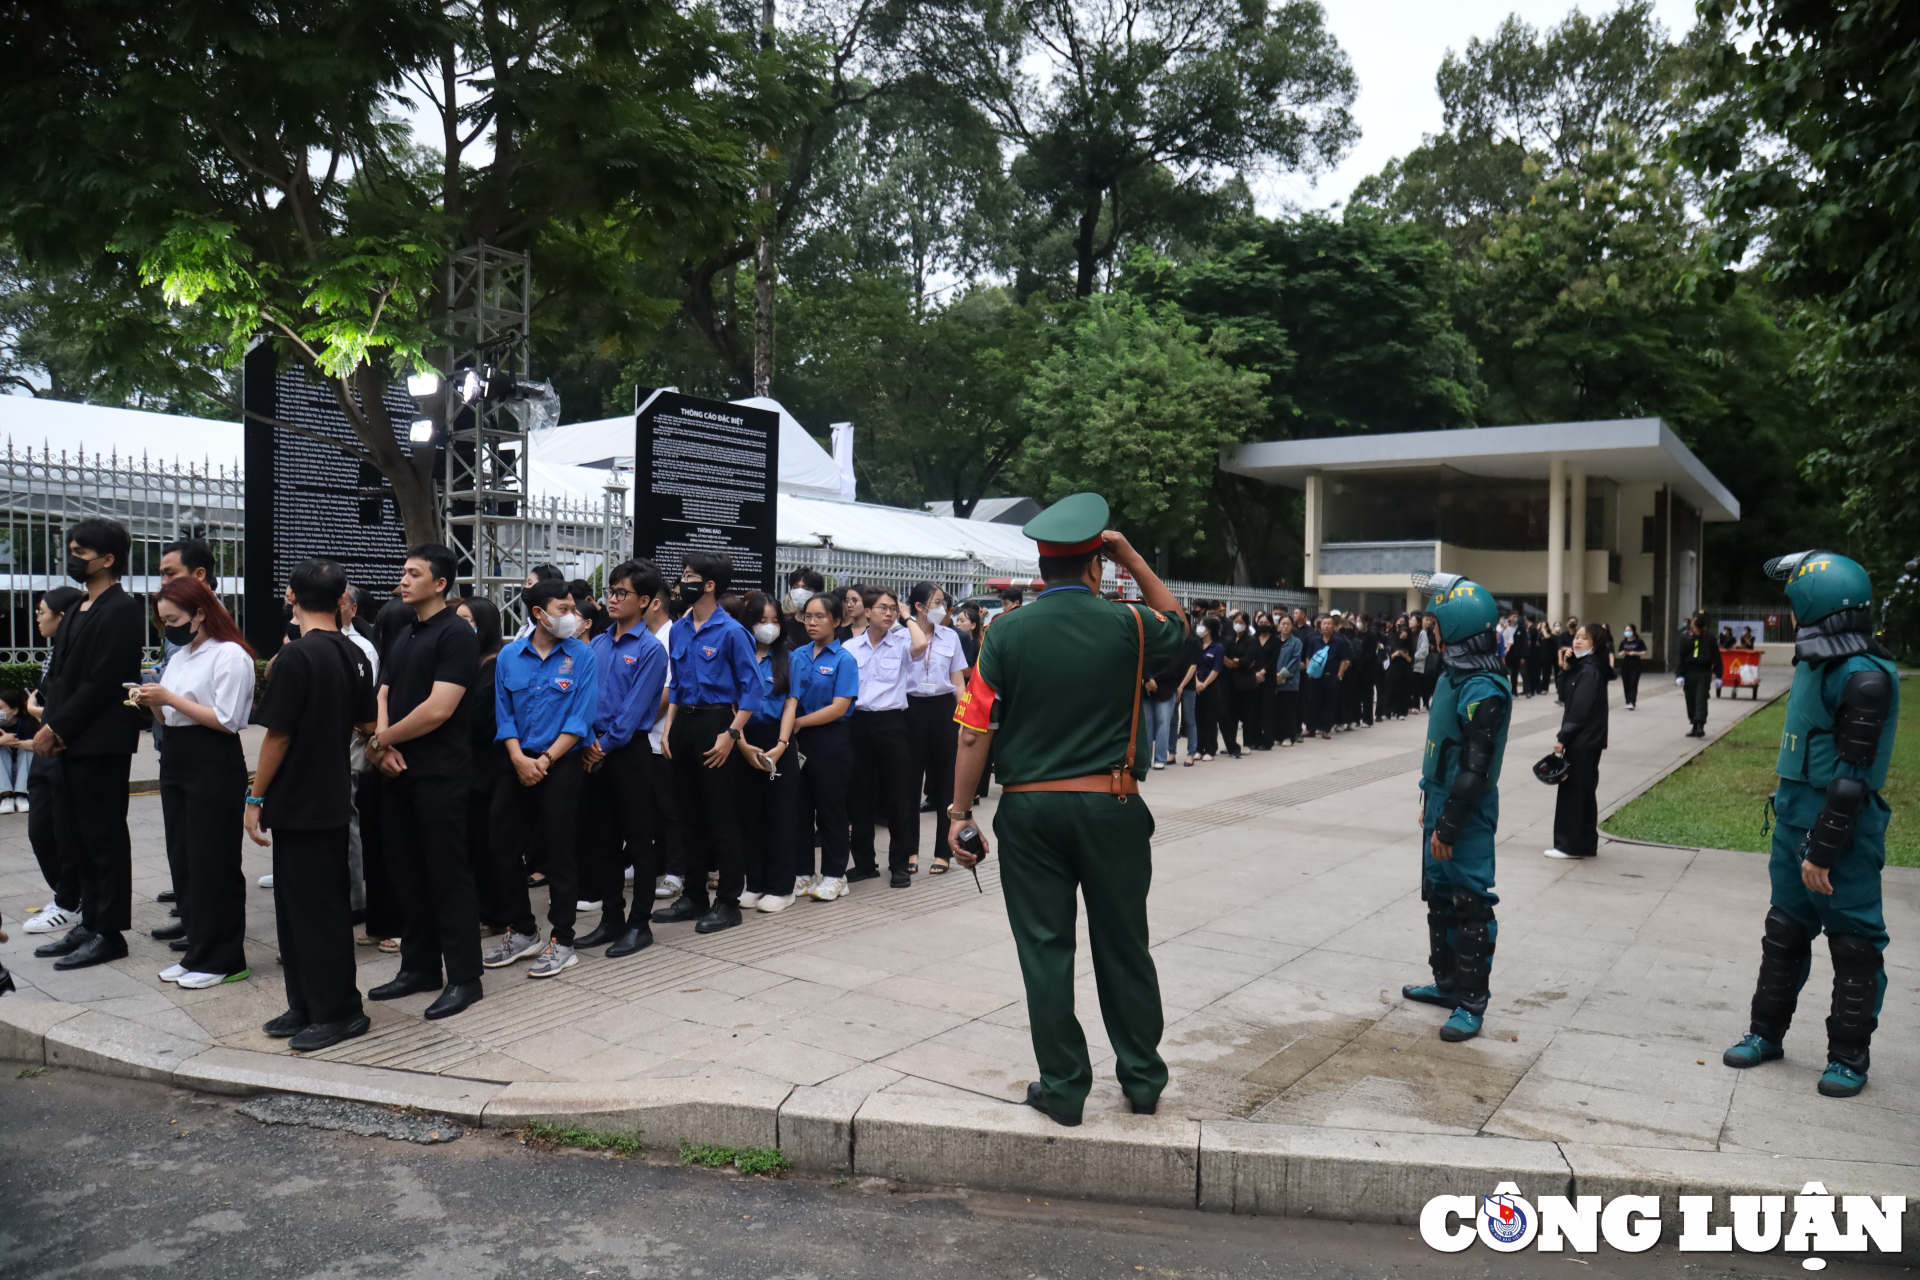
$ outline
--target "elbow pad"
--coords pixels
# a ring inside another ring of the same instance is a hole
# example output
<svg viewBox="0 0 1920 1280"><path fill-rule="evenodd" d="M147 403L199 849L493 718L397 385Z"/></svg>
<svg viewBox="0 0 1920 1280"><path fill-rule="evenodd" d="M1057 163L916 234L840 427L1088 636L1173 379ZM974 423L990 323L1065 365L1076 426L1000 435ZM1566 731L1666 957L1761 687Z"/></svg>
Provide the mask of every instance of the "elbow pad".
<svg viewBox="0 0 1920 1280"><path fill-rule="evenodd" d="M1450 845L1456 842L1466 822L1485 794L1498 747L1498 735L1506 716L1507 705L1500 701L1483 701L1473 707L1461 749L1460 766L1452 782L1447 800L1436 826L1436 833L1442 842Z"/></svg>
<svg viewBox="0 0 1920 1280"><path fill-rule="evenodd" d="M1893 693L1893 679L1883 670L1874 669L1852 673L1844 687L1841 706L1834 725L1834 743L1838 760L1851 765L1869 768L1875 761L1882 733L1890 712Z"/></svg>
<svg viewBox="0 0 1920 1280"><path fill-rule="evenodd" d="M1869 793L1865 782L1854 778L1835 778L1827 788L1825 805L1801 846L1800 853L1803 859L1823 868L1831 868L1849 846L1855 821L1865 804Z"/></svg>

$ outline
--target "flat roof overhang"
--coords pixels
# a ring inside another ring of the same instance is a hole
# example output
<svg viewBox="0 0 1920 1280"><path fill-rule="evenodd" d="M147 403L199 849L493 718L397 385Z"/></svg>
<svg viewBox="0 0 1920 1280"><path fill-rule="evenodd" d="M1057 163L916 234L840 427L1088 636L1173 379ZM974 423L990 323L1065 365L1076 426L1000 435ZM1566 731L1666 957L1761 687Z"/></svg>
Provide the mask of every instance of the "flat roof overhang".
<svg viewBox="0 0 1920 1280"><path fill-rule="evenodd" d="M1659 418L1644 419L1546 424L1336 437L1243 444L1221 450L1221 469L1290 488L1304 489L1308 475L1441 468L1492 478L1548 481L1555 457L1591 475L1620 482L1670 485L1709 522L1738 521L1741 504Z"/></svg>

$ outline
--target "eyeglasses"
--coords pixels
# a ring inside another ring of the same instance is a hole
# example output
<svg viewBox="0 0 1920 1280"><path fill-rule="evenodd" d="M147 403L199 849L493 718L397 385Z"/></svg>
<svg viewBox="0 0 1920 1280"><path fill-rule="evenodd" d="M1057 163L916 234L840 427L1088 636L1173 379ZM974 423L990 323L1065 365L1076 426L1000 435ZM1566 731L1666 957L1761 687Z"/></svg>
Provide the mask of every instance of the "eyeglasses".
<svg viewBox="0 0 1920 1280"><path fill-rule="evenodd" d="M622 602L636 597L636 593L625 589L614 588L607 591L606 596L610 602Z"/></svg>

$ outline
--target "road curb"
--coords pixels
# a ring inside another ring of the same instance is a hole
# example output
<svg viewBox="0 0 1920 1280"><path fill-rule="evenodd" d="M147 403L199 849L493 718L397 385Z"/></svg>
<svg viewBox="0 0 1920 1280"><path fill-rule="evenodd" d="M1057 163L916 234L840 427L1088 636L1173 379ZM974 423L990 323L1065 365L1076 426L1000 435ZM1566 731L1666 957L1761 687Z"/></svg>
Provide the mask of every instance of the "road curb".
<svg viewBox="0 0 1920 1280"><path fill-rule="evenodd" d="M1807 1182L1822 1182L1831 1195L1903 1196L1920 1205L1920 1165L1778 1157L1764 1152L1705 1152L1513 1139L1092 1113L1069 1129L1021 1105L989 1099L793 1087L750 1072L717 1070L686 1077L603 1083L533 1082L503 1084L218 1047L74 1004L0 999L0 1059L84 1070L226 1095L280 1092L419 1108L488 1128L509 1130L539 1121L626 1132L643 1129L646 1148L672 1151L680 1142L779 1149L803 1172L1092 1200L1200 1209L1228 1214L1414 1224L1431 1196L1488 1194L1499 1181L1516 1182L1523 1195L1658 1195L1675 1233L1679 1195L1714 1196L1716 1224L1726 1222L1731 1195L1795 1195ZM1874 1261L1913 1263L1920 1255L1918 1240L1898 1255L1872 1255Z"/></svg>

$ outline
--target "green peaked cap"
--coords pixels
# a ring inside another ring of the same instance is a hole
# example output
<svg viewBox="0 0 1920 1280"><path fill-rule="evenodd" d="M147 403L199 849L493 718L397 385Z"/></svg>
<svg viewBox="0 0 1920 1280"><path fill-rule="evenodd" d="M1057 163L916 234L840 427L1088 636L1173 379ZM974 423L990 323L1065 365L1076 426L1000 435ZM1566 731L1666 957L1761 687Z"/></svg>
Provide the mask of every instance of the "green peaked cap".
<svg viewBox="0 0 1920 1280"><path fill-rule="evenodd" d="M1081 550L1093 550L1081 544L1096 542L1109 526L1110 512L1107 501L1097 493L1085 492L1070 495L1049 506L1025 525L1023 535L1042 544L1041 554L1077 554ZM1057 550L1048 551L1049 545Z"/></svg>

